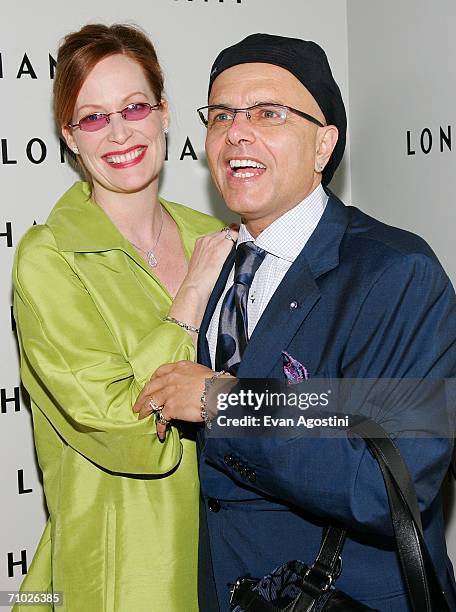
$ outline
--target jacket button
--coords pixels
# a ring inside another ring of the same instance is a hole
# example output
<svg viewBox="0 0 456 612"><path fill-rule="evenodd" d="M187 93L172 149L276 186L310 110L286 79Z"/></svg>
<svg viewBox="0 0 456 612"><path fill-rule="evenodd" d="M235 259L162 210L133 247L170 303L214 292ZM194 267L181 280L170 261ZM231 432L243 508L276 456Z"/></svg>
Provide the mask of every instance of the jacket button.
<svg viewBox="0 0 456 612"><path fill-rule="evenodd" d="M245 465L241 465L241 467L239 469L239 473L241 477L245 478L248 472L248 470L246 466Z"/></svg>
<svg viewBox="0 0 456 612"><path fill-rule="evenodd" d="M241 463L237 460L235 460L232 465L233 469L237 472L239 472L241 465Z"/></svg>
<svg viewBox="0 0 456 612"><path fill-rule="evenodd" d="M217 499L213 498L209 498L208 501L208 506L211 511L215 513L219 512L221 508L221 504L220 503Z"/></svg>
<svg viewBox="0 0 456 612"><path fill-rule="evenodd" d="M224 460L225 464L231 467L232 465L233 467L234 459L232 455L231 455L225 455Z"/></svg>
<svg viewBox="0 0 456 612"><path fill-rule="evenodd" d="M291 310L297 309L299 307L299 303L295 300L293 300L290 304L289 306Z"/></svg>
<svg viewBox="0 0 456 612"><path fill-rule="evenodd" d="M251 470L249 470L247 474L247 477L250 482L254 483L256 480L256 475L255 471Z"/></svg>

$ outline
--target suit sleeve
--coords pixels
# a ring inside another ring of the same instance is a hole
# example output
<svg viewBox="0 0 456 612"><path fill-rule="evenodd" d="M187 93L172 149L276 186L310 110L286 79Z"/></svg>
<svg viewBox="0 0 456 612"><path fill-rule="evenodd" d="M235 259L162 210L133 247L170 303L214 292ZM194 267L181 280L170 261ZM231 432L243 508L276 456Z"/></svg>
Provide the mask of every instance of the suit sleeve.
<svg viewBox="0 0 456 612"><path fill-rule="evenodd" d="M50 230L41 225L25 236L17 250L13 272L14 310L20 344L22 381L34 402L67 444L94 463L112 472L130 474L164 474L173 469L180 461L182 450L178 431L172 427L162 445L157 438L155 424L151 417L139 421L131 406L150 374L161 364L182 359L194 360L195 352L190 336L179 327L162 321L158 315L150 332L139 344L130 356L124 355L89 293L63 254L57 248Z"/></svg>
<svg viewBox="0 0 456 612"><path fill-rule="evenodd" d="M359 309L343 352L342 363L343 376L349 378L450 378L456 376L456 305L454 291L439 263L423 255L406 255L386 269L372 285ZM363 441L340 432L336 437L314 438L305 437L286 439L257 438L253 441L244 439L208 439L205 450L206 460L236 478L240 477L224 464L224 457L230 455L246 464L256 475L254 487L263 493L325 518L340 520L355 529L388 535L392 533L389 507L384 484L378 465ZM452 436L444 437L413 438L400 437L396 440L414 481L421 511L426 512L438 493L449 464L453 445Z"/></svg>

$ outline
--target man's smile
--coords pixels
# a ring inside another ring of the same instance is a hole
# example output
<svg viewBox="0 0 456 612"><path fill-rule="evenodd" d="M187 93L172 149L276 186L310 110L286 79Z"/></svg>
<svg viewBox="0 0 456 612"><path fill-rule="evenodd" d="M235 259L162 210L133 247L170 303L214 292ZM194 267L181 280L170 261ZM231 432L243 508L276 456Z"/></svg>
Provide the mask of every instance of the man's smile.
<svg viewBox="0 0 456 612"><path fill-rule="evenodd" d="M248 158L230 158L228 161L229 172L232 177L244 179L245 178L252 178L256 176L260 176L266 170L266 166L260 161Z"/></svg>

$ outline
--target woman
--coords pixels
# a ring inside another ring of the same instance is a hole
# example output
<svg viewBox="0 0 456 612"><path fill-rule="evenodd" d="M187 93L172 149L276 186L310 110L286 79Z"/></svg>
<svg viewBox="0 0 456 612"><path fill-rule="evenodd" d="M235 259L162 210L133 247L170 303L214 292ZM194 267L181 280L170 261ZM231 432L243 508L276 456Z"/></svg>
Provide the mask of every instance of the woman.
<svg viewBox="0 0 456 612"><path fill-rule="evenodd" d="M22 379L31 397L37 454L43 476L49 520L22 589L63 591L63 611L149 611L197 611L196 579L198 524L198 486L194 440L173 423L162 442L157 436L154 417L139 420L132 407L139 392L160 364L195 357L194 339L209 295L222 264L232 246L230 232L220 233L221 223L211 217L158 197L158 178L164 162L169 115L163 95L163 77L152 44L140 30L124 25L89 25L66 37L59 51L54 88L54 108L57 124L86 174L87 183L77 183L61 197L44 225L31 228L18 247L14 269L14 306L20 342Z"/></svg>

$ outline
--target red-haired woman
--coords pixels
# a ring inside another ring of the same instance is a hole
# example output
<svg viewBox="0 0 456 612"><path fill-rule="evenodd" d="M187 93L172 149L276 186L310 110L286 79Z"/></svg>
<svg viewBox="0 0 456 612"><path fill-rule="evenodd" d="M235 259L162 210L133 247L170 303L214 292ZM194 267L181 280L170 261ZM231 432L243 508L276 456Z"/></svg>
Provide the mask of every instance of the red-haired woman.
<svg viewBox="0 0 456 612"><path fill-rule="evenodd" d="M88 179L72 186L57 203L45 224L30 228L18 247L14 269L14 306L20 342L22 379L31 397L37 453L43 477L49 520L22 589L63 591L63 610L75 612L190 612L198 610L196 587L198 525L198 482L193 434L173 423L162 442L157 436L154 415L140 421L131 409L138 394L159 364L195 358L194 341L210 291L232 244L220 221L158 196L158 182L165 156L165 136L169 120L168 106L163 97L163 76L151 41L138 29L123 25L89 25L66 37L59 51L54 88L54 109L57 124Z"/></svg>

